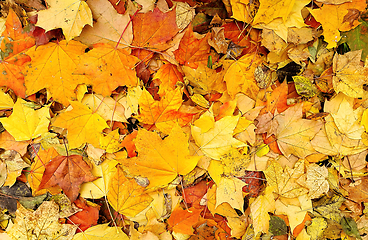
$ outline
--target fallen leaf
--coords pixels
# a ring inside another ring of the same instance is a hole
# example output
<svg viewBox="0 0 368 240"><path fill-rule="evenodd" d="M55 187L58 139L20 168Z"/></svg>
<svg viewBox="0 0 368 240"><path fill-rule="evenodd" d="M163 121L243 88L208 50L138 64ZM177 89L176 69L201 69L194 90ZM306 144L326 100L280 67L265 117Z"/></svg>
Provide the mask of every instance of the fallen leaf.
<svg viewBox="0 0 368 240"><path fill-rule="evenodd" d="M82 210L69 217L67 223L71 224L78 225L78 230L76 231L80 232L84 231L93 226L97 225L97 221L99 218L99 210L100 206L94 203L86 201L86 200L82 198L79 198L73 202L76 206L77 207Z"/></svg>
<svg viewBox="0 0 368 240"><path fill-rule="evenodd" d="M145 89L144 89L140 98L139 99L139 107L140 113L138 119L143 123L151 125L151 127L156 126L160 130L165 133L169 133L173 127L177 123L181 126L183 126L190 122L194 114L181 112L180 113L179 109L183 102L182 97L182 91L179 87L174 90L168 91L164 97L162 97L160 101L155 101L150 93Z"/></svg>
<svg viewBox="0 0 368 240"><path fill-rule="evenodd" d="M178 69L175 65L168 63L164 65L158 70L153 78L153 80L160 81L160 88L158 93L160 96L164 96L169 90L174 90L177 83L178 82L183 82L183 75Z"/></svg>
<svg viewBox="0 0 368 240"><path fill-rule="evenodd" d="M166 43L170 40L178 33L179 29L176 24L176 9L166 12L162 12L156 7L153 11L145 13L139 13L132 19L133 25L133 36L134 36L132 44L133 48L136 47L147 49L151 49L157 51L161 51L165 50L171 46Z"/></svg>
<svg viewBox="0 0 368 240"><path fill-rule="evenodd" d="M70 111L64 112L58 116L53 125L53 126L65 128L68 130L68 142L70 148L77 148L86 143L87 142L97 147L99 146L99 138L101 133L103 129L108 128L108 126L105 121L102 117L86 106L78 102L71 102L71 106L74 108Z"/></svg>
<svg viewBox="0 0 368 240"><path fill-rule="evenodd" d="M72 239L78 226L67 224L59 224L59 206L55 202L51 201L44 201L41 205L36 211L27 210L21 204L16 212L15 223L12 228L8 231L9 236L13 239L45 239L52 238L50 239L70 240Z"/></svg>
<svg viewBox="0 0 368 240"><path fill-rule="evenodd" d="M224 81L226 82L227 90L229 94L232 98L239 92L243 93L249 97L255 100L257 96L259 89L256 83L254 76L254 72L257 66L261 64L261 59L253 54L247 54L242 57L238 60L233 63L228 69L224 76Z"/></svg>
<svg viewBox="0 0 368 240"><path fill-rule="evenodd" d="M204 133L202 131L200 127L193 125L192 124L191 129L192 135L195 140L196 144L200 147L201 151L207 156L212 158L218 160L233 147L242 147L246 145L246 144L234 138L233 137L233 132L239 120L240 116L227 116L215 122L213 128Z"/></svg>
<svg viewBox="0 0 368 240"><path fill-rule="evenodd" d="M135 217L139 213L149 206L153 199L149 195L145 193L145 188L138 185L134 179L127 179L124 174L123 170L119 165L116 172L110 181L109 188L107 195L108 200L112 207L118 212L122 214L126 215L130 217Z"/></svg>
<svg viewBox="0 0 368 240"><path fill-rule="evenodd" d="M189 25L183 37L180 42L178 50L173 51L177 61L184 66L188 66L192 68L197 68L200 62L207 62L208 58L210 55L210 45L208 44L208 40L210 37L209 33L204 36L197 37L197 35L193 32L191 24Z"/></svg>
<svg viewBox="0 0 368 240"><path fill-rule="evenodd" d="M230 204L234 209L237 209L244 213L243 204L244 206L244 201L242 193L242 188L247 184L237 178L233 177L228 178L226 177L222 177L217 187L216 194L216 204L215 208L217 208L221 203L226 202Z"/></svg>
<svg viewBox="0 0 368 240"><path fill-rule="evenodd" d="M83 43L90 46L97 43L107 43L115 47L117 44L119 48L126 48L131 44L133 39L133 35L132 24L130 24L130 18L128 13L123 14L117 13L112 5L106 0L88 0L86 1L92 12L94 19L93 25L88 25L84 27L79 37L75 38L75 40L79 40ZM120 40L121 33L123 33L123 35Z"/></svg>
<svg viewBox="0 0 368 240"><path fill-rule="evenodd" d="M73 238L73 240L125 240L129 240L129 238L120 228L112 227L108 227L109 223L104 223L106 224L99 224L90 228L83 232L77 233Z"/></svg>
<svg viewBox="0 0 368 240"><path fill-rule="evenodd" d="M77 67L79 55L83 54L87 46L76 41L62 41L58 43L49 43L45 45L30 48L27 53L32 59L31 63L27 65L25 70L23 71L25 75L25 84L27 89L26 93L29 95L35 93L44 88L47 88L50 92L54 100L58 101L65 106L69 106L69 101L77 99L74 91L78 84L89 83L87 78L83 76L78 76L73 74L74 69Z"/></svg>
<svg viewBox="0 0 368 240"><path fill-rule="evenodd" d="M88 182L95 180L97 178L90 173L90 168L80 155L71 155L69 156L58 156L54 158L46 164L45 169L39 188L40 189L48 188L53 186L58 185L62 188L64 192L73 203L77 199L79 192L81 183Z"/></svg>
<svg viewBox="0 0 368 240"><path fill-rule="evenodd" d="M268 232L269 228L269 223L270 217L269 212L273 212L275 209L275 202L273 194L274 188L275 187L269 186L265 189L265 194L263 195L258 196L255 200L250 206L250 211L252 215L253 222L254 228L254 232L258 234L260 232Z"/></svg>
<svg viewBox="0 0 368 240"><path fill-rule="evenodd" d="M278 162L273 160L268 167L264 172L269 186L275 186L274 192L283 197L290 198L294 198L306 194L308 191L308 189L300 184L299 185L300 180L304 175L304 160L299 160L295 165L293 169L292 169L287 166L283 169Z"/></svg>
<svg viewBox="0 0 368 240"><path fill-rule="evenodd" d="M138 135L134 141L138 152L138 157L126 159L124 163L128 172L135 175L139 175L143 177L147 177L150 183L148 187L156 187L168 184L176 178L178 174L185 175L194 169L201 157L199 156L190 156L188 146L189 148L188 138L181 128L177 125L175 125L168 137L166 137L163 141L157 133L147 131L143 129L138 131Z"/></svg>
<svg viewBox="0 0 368 240"><path fill-rule="evenodd" d="M6 130L13 136L16 141L22 141L31 140L39 136L44 133L48 132L49 120L50 116L48 107L44 107L38 110L35 110L27 106L27 102L22 99L18 99L14 106L12 115L10 117L1 119L1 122Z"/></svg>
<svg viewBox="0 0 368 240"><path fill-rule="evenodd" d="M175 232L179 233L192 235L193 234L193 230L192 226L198 221L200 214L202 210L193 208L188 209L184 210L179 207L175 209L174 209L169 219L168 218L168 223L172 230Z"/></svg>
<svg viewBox="0 0 368 240"><path fill-rule="evenodd" d="M282 153L287 157L288 157L292 154L300 158L304 158L309 155L315 152L315 151L310 142L317 133L322 127L322 123L319 121L302 119L301 104L297 104L280 114L275 116L275 120L279 123L276 136L278 145Z"/></svg>
<svg viewBox="0 0 368 240"><path fill-rule="evenodd" d="M95 92L104 96L109 96L113 90L120 86L136 86L138 82L138 79L134 70L135 65L140 59L128 54L125 50L117 49L109 45L103 43L94 45L94 48L90 51L81 56L81 59L75 72L74 73L75 76L85 75L89 78ZM124 75L124 78L120 77Z"/></svg>
<svg viewBox="0 0 368 240"><path fill-rule="evenodd" d="M316 164L312 164L308 166L307 167L306 185L309 189L309 197L312 199L318 198L329 191L329 183L327 179L328 177L328 171L326 167L324 166L319 166Z"/></svg>
<svg viewBox="0 0 368 240"><path fill-rule="evenodd" d="M46 30L47 31L58 28L62 28L67 41L69 41L75 37L79 36L84 26L88 24L88 25L92 26L93 23L92 18L92 13L88 5L85 1L75 0L66 0L62 1L54 0L47 0L47 4L49 5L49 8L38 12L38 20L36 25Z"/></svg>

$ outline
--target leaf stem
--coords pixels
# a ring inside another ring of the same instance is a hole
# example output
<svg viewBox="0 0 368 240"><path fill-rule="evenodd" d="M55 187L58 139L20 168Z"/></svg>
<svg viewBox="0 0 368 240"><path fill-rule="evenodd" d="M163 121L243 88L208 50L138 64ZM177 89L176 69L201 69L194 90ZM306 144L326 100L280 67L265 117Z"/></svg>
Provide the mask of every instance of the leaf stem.
<svg viewBox="0 0 368 240"><path fill-rule="evenodd" d="M119 45L123 35L131 22L132 22L132 20L137 13L138 13L140 9L138 8L136 11L130 18L121 35L120 36L120 37L115 47L115 51L117 49Z"/></svg>

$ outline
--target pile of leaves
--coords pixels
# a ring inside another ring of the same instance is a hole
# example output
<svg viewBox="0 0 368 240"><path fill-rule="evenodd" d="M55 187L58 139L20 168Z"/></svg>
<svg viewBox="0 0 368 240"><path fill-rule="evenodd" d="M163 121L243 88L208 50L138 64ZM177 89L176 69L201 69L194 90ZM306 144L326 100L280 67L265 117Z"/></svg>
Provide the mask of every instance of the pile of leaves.
<svg viewBox="0 0 368 240"><path fill-rule="evenodd" d="M139 239L143 240L228 239L368 239L368 184L366 156L368 152L368 124L367 3L363 0L143 0L7 0L1 2L0 87L0 239Z"/></svg>

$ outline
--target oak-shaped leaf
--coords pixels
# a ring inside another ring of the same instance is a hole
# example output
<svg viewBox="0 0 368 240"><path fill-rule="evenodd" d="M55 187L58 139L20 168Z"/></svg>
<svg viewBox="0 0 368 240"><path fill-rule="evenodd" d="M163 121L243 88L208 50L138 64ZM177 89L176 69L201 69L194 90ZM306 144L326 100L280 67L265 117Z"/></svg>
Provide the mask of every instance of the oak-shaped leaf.
<svg viewBox="0 0 368 240"><path fill-rule="evenodd" d="M88 24L92 26L93 22L92 13L88 5L85 1L77 0L65 0L61 1L55 0L47 0L49 8L38 12L38 20L36 25L43 28L47 31L58 28L62 28L64 34L67 41L69 41L80 34L84 26Z"/></svg>
<svg viewBox="0 0 368 240"><path fill-rule="evenodd" d="M48 132L49 121L50 115L48 107L44 107L40 109L35 110L27 106L27 102L22 99L18 99L14 106L12 115L10 117L1 119L1 122L6 130L14 137L16 141L22 141L34 139L44 133Z"/></svg>
<svg viewBox="0 0 368 240"><path fill-rule="evenodd" d="M83 54L87 46L77 41L71 41L67 43L65 40L57 43L49 43L45 45L30 48L27 53L33 61L28 65L24 71L25 77L26 93L30 95L37 92L43 88L47 88L54 100L60 102L65 106L69 106L69 100L75 100L76 96L74 91L78 84L88 83L88 77L74 75L73 72L77 65L79 60L79 56Z"/></svg>
<svg viewBox="0 0 368 240"><path fill-rule="evenodd" d="M102 117L86 106L78 102L71 102L72 110L60 114L56 119L53 125L59 127L68 129L68 142L70 148L77 148L84 144L88 142L96 147L99 147L99 139L103 129L108 128L106 121Z"/></svg>
<svg viewBox="0 0 368 240"><path fill-rule="evenodd" d="M138 185L134 179L127 179L124 174L122 167L118 166L116 172L112 177L110 181L109 188L107 195L109 202L114 209L118 212L127 216L131 217L135 217L139 213L149 206L153 199L145 192L145 188Z"/></svg>
<svg viewBox="0 0 368 240"><path fill-rule="evenodd" d="M78 155L71 155L69 156L58 156L54 158L48 163L46 164L45 171L38 189L48 188L53 186L58 185L62 188L64 192L73 203L78 197L81 183L88 182L95 180L97 178L90 172L90 166L84 161L82 156Z"/></svg>
<svg viewBox="0 0 368 240"><path fill-rule="evenodd" d="M147 177L150 182L149 187L155 187L168 184L176 178L178 174L185 175L194 169L201 157L199 156L189 156L189 146L188 137L178 125L175 125L168 137L163 140L161 138L157 133L147 131L143 129L138 131L138 135L134 141L138 152L138 157L126 159L124 162L126 169L130 174L139 175L143 177Z"/></svg>
<svg viewBox="0 0 368 240"><path fill-rule="evenodd" d="M21 204L16 212L16 216L13 227L7 233L14 239L49 239L70 240L72 239L78 226L69 224L63 224L59 223L59 206L53 201L44 201L36 211L27 210Z"/></svg>

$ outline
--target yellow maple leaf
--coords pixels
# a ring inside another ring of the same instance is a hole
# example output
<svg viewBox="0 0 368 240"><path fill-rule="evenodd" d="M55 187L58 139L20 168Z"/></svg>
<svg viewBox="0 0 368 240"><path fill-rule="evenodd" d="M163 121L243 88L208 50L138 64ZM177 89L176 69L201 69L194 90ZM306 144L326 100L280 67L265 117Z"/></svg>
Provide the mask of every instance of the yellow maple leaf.
<svg viewBox="0 0 368 240"><path fill-rule="evenodd" d="M311 164L307 166L306 179L306 185L309 189L309 197L312 199L318 198L329 191L329 182L327 181L328 175L328 169L324 166L319 166L316 164Z"/></svg>
<svg viewBox="0 0 368 240"><path fill-rule="evenodd" d="M32 59L32 61L26 68L24 72L25 76L26 94L31 95L46 87L50 92L55 101L61 102L64 106L69 106L69 100L76 100L76 95L74 91L78 84L88 83L88 79L84 76L79 76L72 74L77 65L79 56L84 53L87 46L76 41L70 41L68 44L65 40L58 43L53 43L51 42L45 45L30 48L27 53Z"/></svg>
<svg viewBox="0 0 368 240"><path fill-rule="evenodd" d="M113 153L119 151L122 147L121 142L119 138L120 137L119 133L119 129L115 129L117 130L112 131L106 135L101 135L100 138L100 147L106 151L108 153Z"/></svg>
<svg viewBox="0 0 368 240"><path fill-rule="evenodd" d="M90 109L86 106L78 102L71 102L71 106L74 108L70 111L64 112L58 116L53 124L53 126L64 128L68 129L68 142L70 148L77 148L87 142L97 147L99 146L99 138L101 133L103 129L108 128L108 126L104 119L99 115Z"/></svg>
<svg viewBox="0 0 368 240"><path fill-rule="evenodd" d="M304 160L299 160L295 165L293 169L291 169L287 166L283 169L280 164L276 160L271 160L269 166L264 172L269 186L275 186L275 193L276 193L283 197L289 198L293 198L307 193L309 190L298 183L299 179L303 177L304 173Z"/></svg>
<svg viewBox="0 0 368 240"><path fill-rule="evenodd" d="M246 184L246 183L239 179L234 177L222 177L217 187L216 194L216 203L215 208L217 208L221 203L225 202L229 203L234 209L237 209L244 213L243 207L244 203L244 201L242 189Z"/></svg>
<svg viewBox="0 0 368 240"><path fill-rule="evenodd" d="M129 238L120 228L112 227L108 227L109 223L104 223L106 224L99 224L95 226L93 226L82 232L76 234L73 238L73 240L125 240L129 240Z"/></svg>
<svg viewBox="0 0 368 240"><path fill-rule="evenodd" d="M48 132L49 120L50 118L49 107L44 107L38 110L35 110L28 106L27 107L28 103L22 99L18 99L14 106L12 115L7 118L2 118L0 121L3 125L6 130L14 137L16 141L22 141L34 139L44 133Z"/></svg>
<svg viewBox="0 0 368 240"><path fill-rule="evenodd" d="M214 123L213 128L205 132L203 132L201 128L195 125L192 125L191 128L192 135L195 140L196 144L200 147L201 151L207 156L212 158L218 160L233 147L242 147L246 146L246 144L234 138L233 137L233 133L236 126L239 120L240 116L227 116Z"/></svg>
<svg viewBox="0 0 368 240"><path fill-rule="evenodd" d="M368 66L362 67L360 64L362 49L357 51L350 52L343 54L345 55L335 54L333 61L333 70L335 74L333 77L333 86L336 93L342 92L350 97L357 98L361 98L366 96L367 92L364 88L368 80Z"/></svg>
<svg viewBox="0 0 368 240"><path fill-rule="evenodd" d="M256 83L254 76L254 71L262 62L258 55L251 54L247 54L242 57L231 65L226 72L224 76L224 81L226 82L227 90L231 97L233 98L238 92L242 92L251 98L255 100L257 96L259 89Z"/></svg>
<svg viewBox="0 0 368 240"><path fill-rule="evenodd" d="M254 231L257 235L260 231L261 232L267 233L269 228L269 223L270 217L268 213L269 212L273 212L275 209L275 202L273 194L274 188L273 186L267 186L265 192L265 194L263 195L258 196L254 202L250 204L250 209L253 221Z"/></svg>
<svg viewBox="0 0 368 240"><path fill-rule="evenodd" d="M149 206L153 199L149 195L144 192L145 188L138 185L134 179L127 179L124 174L122 168L118 165L115 175L111 178L107 195L109 202L114 209L118 212L125 215L131 217L135 216Z"/></svg>
<svg viewBox="0 0 368 240"><path fill-rule="evenodd" d="M309 10L316 20L322 24L323 30L324 39L328 44L327 48L331 48L336 47L341 38L340 31L338 30L344 31L348 31L353 28L357 26L357 24L353 24L353 26L349 27L350 24L343 24L345 17L348 13L350 8L359 11L364 11L366 5L366 1L354 1L348 2L341 4L324 4L321 8L315 9L309 9Z"/></svg>
<svg viewBox="0 0 368 240"><path fill-rule="evenodd" d="M189 145L188 138L181 128L177 125L175 125L168 137L166 137L163 141L157 133L147 131L143 129L138 131L138 135L134 141L138 152L138 157L126 159L124 163L128 172L135 175L139 175L143 177L147 177L150 182L149 187L155 187L168 184L176 178L178 174L185 175L194 169L201 157L199 156L189 156Z"/></svg>
<svg viewBox="0 0 368 240"><path fill-rule="evenodd" d="M14 104L14 103L11 97L7 94L0 90L0 110L8 109L13 108Z"/></svg>
<svg viewBox="0 0 368 240"><path fill-rule="evenodd" d="M69 41L80 34L84 26L88 24L88 25L92 26L93 22L92 13L85 1L77 0L46 0L47 4L49 5L49 9L38 11L38 20L36 25L44 29L47 31L58 28L62 28L64 34L67 41Z"/></svg>
<svg viewBox="0 0 368 240"><path fill-rule="evenodd" d="M109 159L105 159L100 165L96 165L93 161L92 163L92 167L91 171L94 176L99 177L99 178L91 182L86 182L81 185L80 191L80 195L84 198L90 198L94 199L101 198L107 195L109 188L109 186L111 179L116 172L117 170L116 166L119 162L114 160Z"/></svg>
<svg viewBox="0 0 368 240"><path fill-rule="evenodd" d="M282 153L287 157L288 157L292 154L300 158L304 158L309 155L316 152L315 151L310 142L317 133L322 127L322 122L314 120L310 120L302 119L302 104L296 104L288 109L282 113L274 117L279 124L276 136L278 145Z"/></svg>
<svg viewBox="0 0 368 240"><path fill-rule="evenodd" d="M260 6L257 13L254 18L253 24L262 23L266 23L266 24L270 22L274 19L281 17L285 23L285 21L286 21L296 1L297 0L274 0L276 1L268 0L260 0Z"/></svg>
<svg viewBox="0 0 368 240"><path fill-rule="evenodd" d="M44 201L36 211L28 210L21 205L17 208L15 222L12 228L8 232L9 236L13 239L52 239L69 240L74 236L75 232L78 227L75 225L67 224L63 224L59 223L59 206L53 201Z"/></svg>

